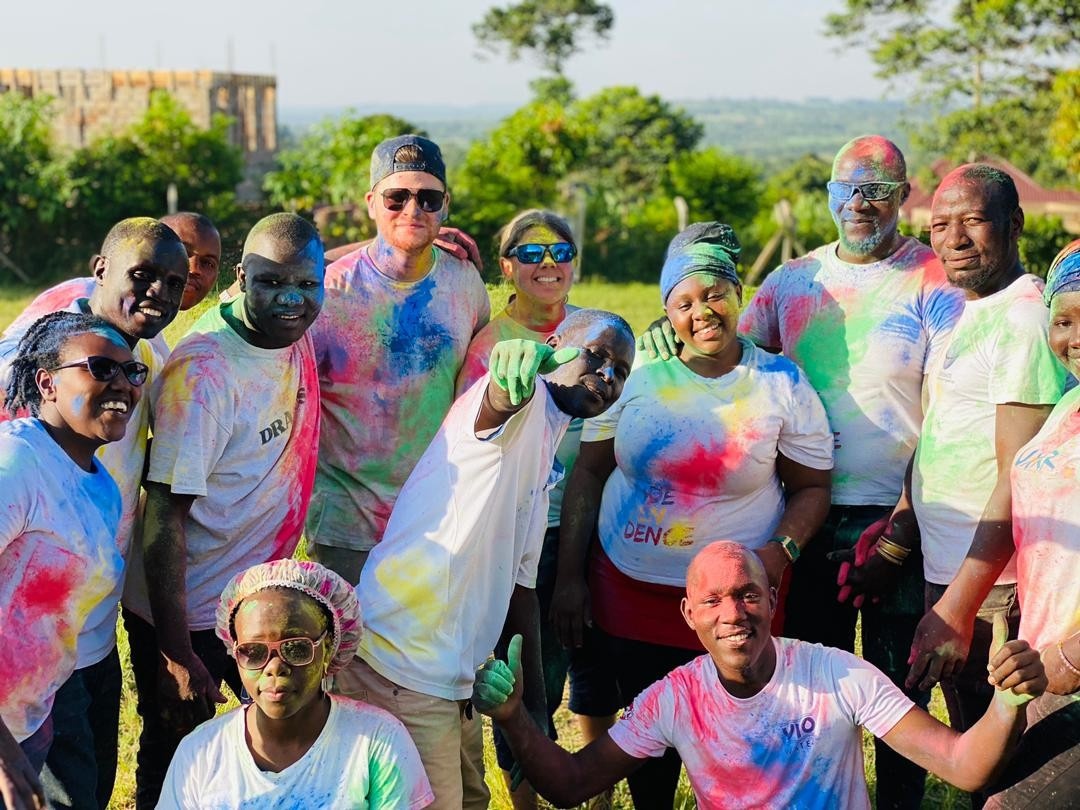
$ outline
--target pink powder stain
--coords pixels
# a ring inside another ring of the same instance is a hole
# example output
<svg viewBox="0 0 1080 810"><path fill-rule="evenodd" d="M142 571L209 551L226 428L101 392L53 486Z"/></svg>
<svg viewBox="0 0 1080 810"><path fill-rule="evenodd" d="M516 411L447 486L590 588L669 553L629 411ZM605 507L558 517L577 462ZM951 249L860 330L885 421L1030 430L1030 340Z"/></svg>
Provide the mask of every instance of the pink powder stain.
<svg viewBox="0 0 1080 810"><path fill-rule="evenodd" d="M48 569L36 569L28 571L16 594L16 601L21 593L27 614L49 614L62 615L66 613L66 606L75 588L74 577L80 567L77 563L72 562L62 570Z"/></svg>
<svg viewBox="0 0 1080 810"><path fill-rule="evenodd" d="M711 442L707 445L694 444L682 458L658 462L658 473L671 483L675 489L723 489L727 476L745 463L749 446L760 437L760 432L751 428L747 428L738 433L733 431L724 442Z"/></svg>

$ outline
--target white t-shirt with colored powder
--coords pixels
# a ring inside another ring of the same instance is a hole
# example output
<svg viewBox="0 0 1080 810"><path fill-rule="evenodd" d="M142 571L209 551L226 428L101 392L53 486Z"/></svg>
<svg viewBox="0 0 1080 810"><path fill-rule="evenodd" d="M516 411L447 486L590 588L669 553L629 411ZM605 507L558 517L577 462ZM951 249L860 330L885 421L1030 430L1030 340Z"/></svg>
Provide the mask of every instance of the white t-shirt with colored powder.
<svg viewBox="0 0 1080 810"><path fill-rule="evenodd" d="M926 580L944 586L954 579L966 555L987 502L995 486L998 470L995 446L997 405L1016 403L1033 405L1057 403L1064 390L1066 373L1047 345L1049 313L1042 301L1043 282L1035 276L1024 275L1002 291L981 299L966 301L963 313L939 354L927 370L928 405L913 467L912 490L913 502L920 530ZM996 582L1003 584L1016 582L1015 565L1012 561Z"/></svg>
<svg viewBox="0 0 1080 810"><path fill-rule="evenodd" d="M428 806L434 798L417 750L403 725L389 713L370 705L333 695L326 724L310 749L296 762L278 773L259 770L246 743L245 712L256 708L243 706L202 724L182 740L170 764L157 807L161 810L236 810L246 808L265 810L411 810Z"/></svg>
<svg viewBox="0 0 1080 810"><path fill-rule="evenodd" d="M739 364L729 373L715 379L698 376L676 357L635 367L618 402L607 412L585 423L583 442L614 439L616 466L604 487L598 523L599 538L605 553L622 572L641 581L680 587L685 585L685 571L695 553L710 541L727 538L753 549L767 543L784 510L784 496L776 468L778 453L814 469L829 470L832 465L832 437L821 402L802 372L791 360L766 352L740 337L743 352Z"/></svg>
<svg viewBox="0 0 1080 810"><path fill-rule="evenodd" d="M236 574L256 564L292 556L302 531L306 500L302 491L304 477L313 478L317 440L319 392L315 383L314 356L308 336L282 349L261 349L246 342L222 318L223 303L208 310L177 345L152 392L155 426L147 480L168 485L173 493L196 496L185 522L187 554L187 611L191 630L214 628L217 602L226 583ZM124 596L124 605L147 621L152 621L140 546L135 552ZM301 425L306 435L296 434Z"/></svg>
<svg viewBox="0 0 1080 810"><path fill-rule="evenodd" d="M77 667L77 640L90 616L117 586L123 575L124 561L115 541L122 508L120 492L109 473L96 460L93 471L82 470L53 439L39 420L30 418L0 423L0 676L0 716L18 742L36 733L50 712L55 693Z"/></svg>
<svg viewBox="0 0 1080 810"><path fill-rule="evenodd" d="M553 467L554 453L571 418L558 408L540 379L530 402L487 439L476 438L474 428L488 382L487 374L454 403L441 428L403 488L382 542L373 551L362 572L356 594L364 610L365 630L358 653L372 668L391 681L420 693L457 701L470 696L476 668L487 658L500 636L515 585L534 588L547 517L547 492L559 478Z"/></svg>
<svg viewBox="0 0 1080 810"><path fill-rule="evenodd" d="M1074 388L1061 399L1039 433L1017 453L1011 470L1013 535L1016 549L1018 591L1021 607L1020 637L1039 651L1076 633L1080 628L1080 455L1080 388Z"/></svg>
<svg viewBox="0 0 1080 810"><path fill-rule="evenodd" d="M894 505L901 492L904 475L918 437L923 416L921 400L924 368L961 312L963 295L949 285L932 249L907 236L891 256L871 265L846 264L837 257L835 241L783 265L768 276L740 319L739 330L760 346L781 350L804 370L822 400L837 441L831 501L843 505Z"/></svg>
<svg viewBox="0 0 1080 810"><path fill-rule="evenodd" d="M861 726L879 738L889 732L915 705L875 667L844 651L786 638L774 638L778 665L769 683L755 696L745 699L733 698L722 685L711 657L706 654L677 669L641 693L609 733L616 744L631 757L661 757L670 746L679 752L701 810L727 808L799 808L803 810L870 807L864 773Z"/></svg>
<svg viewBox="0 0 1080 810"><path fill-rule="evenodd" d="M118 441L103 445L96 453L96 457L110 474L118 486L122 500L122 512L115 539L116 546L121 558L128 559L131 552L145 466L148 436L152 413L149 390L153 382L160 373L169 350L160 335L152 341L139 341L132 351L134 359L148 366L149 374L141 389L141 397L130 413L124 437ZM43 315L56 311L89 313L86 298L72 298L81 288L86 279L77 279L44 292L9 326L0 342L0 380L6 380L8 366L16 354L18 342L33 323ZM100 662L112 651L116 642L115 633L118 606L124 586L124 578L122 574L110 595L99 602L87 618L78 640L77 670ZM0 407L0 419L6 417Z"/></svg>
<svg viewBox="0 0 1080 810"><path fill-rule="evenodd" d="M458 396L487 373L491 352L496 344L504 340L523 339L544 343L555 331L537 332L529 329L511 318L507 308L493 318L470 342L465 360L457 379ZM564 472L563 479L549 492L548 527L560 526L561 520L561 507L566 483L579 452L583 420L575 418L571 422L556 452L555 462ZM568 304L565 308L565 316L579 308Z"/></svg>
<svg viewBox="0 0 1080 810"><path fill-rule="evenodd" d="M332 263L326 270L326 296L323 308L311 330L317 354L322 400L323 422L315 489L306 525L308 542L367 551L380 540L399 490L436 433L453 400L456 379L471 338L488 320L490 308L486 289L474 266L434 248L435 263L425 278L411 283L396 282L379 272L363 248Z"/></svg>

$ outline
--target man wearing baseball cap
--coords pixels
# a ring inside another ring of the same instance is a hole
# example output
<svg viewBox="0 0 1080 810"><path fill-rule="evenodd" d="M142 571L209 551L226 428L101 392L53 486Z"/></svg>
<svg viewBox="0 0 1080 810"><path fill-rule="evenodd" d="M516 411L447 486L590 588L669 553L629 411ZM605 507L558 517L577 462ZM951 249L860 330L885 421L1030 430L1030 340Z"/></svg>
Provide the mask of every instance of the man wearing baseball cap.
<svg viewBox="0 0 1080 810"><path fill-rule="evenodd" d="M446 185L446 168L438 145L426 138L410 133L379 143L371 157L371 187L364 199L378 232L374 241L343 256L326 269L326 302L313 330L322 394L322 425L317 472L305 530L313 555L322 563L355 584L369 552L380 541L399 490L438 429L453 400L455 380L472 337L488 321L490 306L482 279L465 261L432 246L448 214L450 198Z"/></svg>

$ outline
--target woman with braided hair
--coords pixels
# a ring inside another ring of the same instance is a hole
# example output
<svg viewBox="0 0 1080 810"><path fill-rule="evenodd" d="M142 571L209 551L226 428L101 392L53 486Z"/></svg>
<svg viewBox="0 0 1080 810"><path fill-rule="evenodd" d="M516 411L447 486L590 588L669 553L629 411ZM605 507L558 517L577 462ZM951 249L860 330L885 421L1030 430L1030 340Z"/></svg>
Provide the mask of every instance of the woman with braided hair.
<svg viewBox="0 0 1080 810"><path fill-rule="evenodd" d="M234 577L225 587L216 610L216 633L236 661L250 703L204 723L182 740L170 764L158 805L158 810L218 808L358 808L408 810L428 806L434 798L416 748L402 724L389 713L363 702L328 693L331 678L354 658L363 629L355 591L344 579L317 563L286 558L252 567Z"/></svg>
<svg viewBox="0 0 1080 810"><path fill-rule="evenodd" d="M124 561L115 541L121 509L120 494L111 476L93 457L99 447L122 438L148 368L134 361L128 344L113 326L93 315L57 311L36 321L22 338L9 372L4 405L8 413L25 412L30 416L0 424L0 624L5 642L0 647L0 797L10 810L45 806L44 795L38 777L52 741L50 713L55 693L75 670L78 636L90 612L112 592L122 576Z"/></svg>

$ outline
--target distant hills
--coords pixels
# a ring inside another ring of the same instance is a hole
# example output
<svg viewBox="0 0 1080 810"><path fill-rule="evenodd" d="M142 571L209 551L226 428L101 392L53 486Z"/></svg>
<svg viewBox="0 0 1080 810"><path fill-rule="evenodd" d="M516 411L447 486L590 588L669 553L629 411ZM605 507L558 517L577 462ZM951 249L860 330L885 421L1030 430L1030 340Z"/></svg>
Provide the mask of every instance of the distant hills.
<svg viewBox="0 0 1080 810"><path fill-rule="evenodd" d="M810 99L798 102L763 99L709 99L675 101L705 126L703 143L752 158L768 167L808 153L831 157L847 139L866 133L880 133L889 136L903 148L907 146L907 126L928 119L929 113L924 110L913 110L903 103L894 101ZM460 156L472 141L481 137L514 109L513 105L487 104L470 106L418 105L358 106L354 108L358 114L390 113L410 121L424 129L443 146L448 158ZM283 108L279 110L280 123L295 136L322 118L340 116L346 108Z"/></svg>

